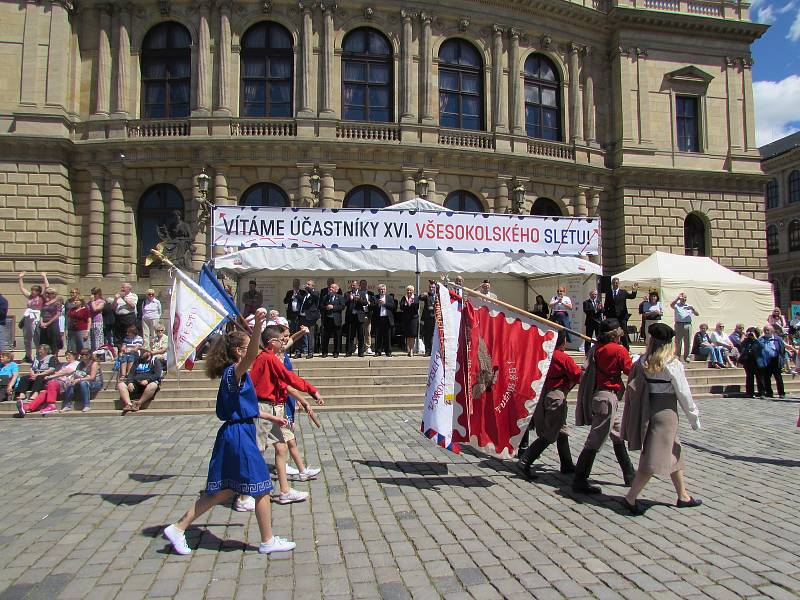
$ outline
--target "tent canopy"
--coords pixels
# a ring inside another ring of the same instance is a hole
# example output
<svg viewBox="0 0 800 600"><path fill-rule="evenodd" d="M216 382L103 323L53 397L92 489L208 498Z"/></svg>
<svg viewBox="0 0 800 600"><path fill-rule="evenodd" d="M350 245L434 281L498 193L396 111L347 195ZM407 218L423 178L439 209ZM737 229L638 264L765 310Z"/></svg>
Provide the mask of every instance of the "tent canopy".
<svg viewBox="0 0 800 600"><path fill-rule="evenodd" d="M431 202L420 197L415 197L410 200L387 206L383 210L409 210L431 212L441 212L449 210L444 207L444 206Z"/></svg>
<svg viewBox="0 0 800 600"><path fill-rule="evenodd" d="M764 324L773 307L772 287L769 283L755 280L725 268L710 258L678 255L658 251L654 253L635 266L617 275L622 286L638 282L642 288L650 287L659 289L667 320L671 323L669 305L682 290L687 293L688 303L696 307L701 316L693 318L695 323L707 322L712 329L717 321L722 322L730 330L737 322L747 326Z"/></svg>

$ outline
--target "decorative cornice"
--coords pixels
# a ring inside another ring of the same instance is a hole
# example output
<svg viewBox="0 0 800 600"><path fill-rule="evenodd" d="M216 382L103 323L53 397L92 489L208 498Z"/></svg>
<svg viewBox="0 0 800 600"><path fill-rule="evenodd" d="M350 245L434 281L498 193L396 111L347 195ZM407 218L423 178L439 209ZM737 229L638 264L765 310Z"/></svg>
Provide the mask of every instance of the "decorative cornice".
<svg viewBox="0 0 800 600"><path fill-rule="evenodd" d="M470 20L465 17L460 17L458 20L458 30L462 32L466 32L468 29L470 25Z"/></svg>

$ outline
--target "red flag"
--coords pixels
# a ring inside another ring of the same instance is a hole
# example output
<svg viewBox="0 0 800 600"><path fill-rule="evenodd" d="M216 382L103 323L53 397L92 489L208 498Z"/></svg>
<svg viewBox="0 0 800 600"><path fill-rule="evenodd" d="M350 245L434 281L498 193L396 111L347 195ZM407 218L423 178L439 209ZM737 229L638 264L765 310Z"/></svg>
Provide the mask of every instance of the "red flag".
<svg viewBox="0 0 800 600"><path fill-rule="evenodd" d="M464 442L491 454L509 458L513 456L539 397L555 344L556 333L554 329L539 324L523 314L483 300L470 298L465 304L462 316L462 330L456 379L459 389L456 398L457 425L452 441Z"/></svg>

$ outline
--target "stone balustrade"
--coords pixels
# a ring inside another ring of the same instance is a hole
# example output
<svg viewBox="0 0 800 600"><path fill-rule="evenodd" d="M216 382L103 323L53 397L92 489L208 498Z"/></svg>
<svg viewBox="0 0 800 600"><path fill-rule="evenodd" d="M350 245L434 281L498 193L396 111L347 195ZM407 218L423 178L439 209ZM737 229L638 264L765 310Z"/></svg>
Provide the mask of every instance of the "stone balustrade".
<svg viewBox="0 0 800 600"><path fill-rule="evenodd" d="M189 136L190 130L188 120L141 120L139 121L128 121L126 128L128 138L165 138Z"/></svg>

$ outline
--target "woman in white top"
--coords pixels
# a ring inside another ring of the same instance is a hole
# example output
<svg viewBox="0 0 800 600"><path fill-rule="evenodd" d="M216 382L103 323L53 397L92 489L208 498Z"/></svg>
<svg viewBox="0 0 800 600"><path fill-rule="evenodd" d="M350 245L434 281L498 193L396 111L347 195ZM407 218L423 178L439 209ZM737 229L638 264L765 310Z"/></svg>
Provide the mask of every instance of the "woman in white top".
<svg viewBox="0 0 800 600"><path fill-rule="evenodd" d="M559 324L568 329L571 328L571 319L568 311L573 310L573 304L571 298L566 295L566 289L564 285L558 286L556 295L552 297L548 304L551 312L550 319L554 322ZM569 344L571 341L571 334L566 330L566 339Z"/></svg>
<svg viewBox="0 0 800 600"><path fill-rule="evenodd" d="M143 338L146 348L150 348L150 339L155 336L155 326L160 321L162 314L162 306L159 299L156 297L154 289L147 289L146 297L142 305L142 324Z"/></svg>
<svg viewBox="0 0 800 600"><path fill-rule="evenodd" d="M735 347L728 334L724 332L724 325L721 323L717 323L715 329L710 335L710 339L712 344L722 349L724 358L728 367L735 368L735 362L739 357L739 352Z"/></svg>
<svg viewBox="0 0 800 600"><path fill-rule="evenodd" d="M700 430L699 411L693 400L682 363L675 358L673 340L675 334L673 329L666 324L658 323L650 326L646 351L631 372L625 395L625 407L623 416L622 435L632 450L641 448L641 455L635 478L622 503L633 515L643 514L644 508L636 502L638 496L653 475L670 475L678 496L676 507L681 508L699 506L701 501L690 496L685 487L683 474L684 468L684 457L678 435L678 404L695 430Z"/></svg>

